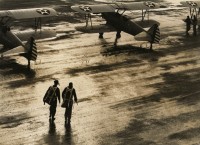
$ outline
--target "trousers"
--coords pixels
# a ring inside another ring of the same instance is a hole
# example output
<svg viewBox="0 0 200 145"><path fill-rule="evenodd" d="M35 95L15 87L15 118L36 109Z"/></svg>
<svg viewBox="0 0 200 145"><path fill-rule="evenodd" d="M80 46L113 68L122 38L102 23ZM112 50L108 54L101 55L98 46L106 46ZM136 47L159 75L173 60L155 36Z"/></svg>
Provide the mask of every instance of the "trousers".
<svg viewBox="0 0 200 145"><path fill-rule="evenodd" d="M49 109L50 111L50 116L48 116L53 118L51 119L53 119L56 113L57 103L58 102L52 104L52 106L51 104Z"/></svg>
<svg viewBox="0 0 200 145"><path fill-rule="evenodd" d="M70 101L67 106L65 112L65 122L66 120L69 124L70 123L72 114L73 101Z"/></svg>

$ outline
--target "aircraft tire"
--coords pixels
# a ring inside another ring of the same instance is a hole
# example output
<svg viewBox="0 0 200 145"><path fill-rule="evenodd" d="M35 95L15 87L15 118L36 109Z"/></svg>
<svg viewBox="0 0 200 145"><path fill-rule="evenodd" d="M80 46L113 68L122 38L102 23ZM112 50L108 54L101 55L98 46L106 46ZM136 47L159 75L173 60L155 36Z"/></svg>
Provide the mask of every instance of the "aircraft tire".
<svg viewBox="0 0 200 145"><path fill-rule="evenodd" d="M99 38L102 39L103 39L103 33L99 33Z"/></svg>

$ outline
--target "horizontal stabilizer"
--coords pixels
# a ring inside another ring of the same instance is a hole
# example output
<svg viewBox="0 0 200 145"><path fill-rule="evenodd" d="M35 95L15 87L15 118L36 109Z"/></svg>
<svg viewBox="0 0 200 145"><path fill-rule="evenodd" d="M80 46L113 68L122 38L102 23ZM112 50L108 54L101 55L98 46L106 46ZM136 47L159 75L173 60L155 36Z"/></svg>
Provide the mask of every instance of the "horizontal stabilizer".
<svg viewBox="0 0 200 145"><path fill-rule="evenodd" d="M148 28L155 24L160 25L160 23L158 21L154 20L142 20L144 21L138 20L140 21L134 21L134 22L143 28Z"/></svg>
<svg viewBox="0 0 200 145"><path fill-rule="evenodd" d="M151 41L152 39L150 35L145 31L144 31L140 33L134 37L136 39L134 40L141 41Z"/></svg>
<svg viewBox="0 0 200 145"><path fill-rule="evenodd" d="M3 53L4 56L14 55L23 54L21 53L26 53L27 52L23 46L19 46L15 48L14 48Z"/></svg>
<svg viewBox="0 0 200 145"><path fill-rule="evenodd" d="M145 30L140 33L139 34L135 36L135 39L139 41L147 41L151 43L159 43L160 39L160 32L159 28L157 24L155 24L147 31L145 31Z"/></svg>

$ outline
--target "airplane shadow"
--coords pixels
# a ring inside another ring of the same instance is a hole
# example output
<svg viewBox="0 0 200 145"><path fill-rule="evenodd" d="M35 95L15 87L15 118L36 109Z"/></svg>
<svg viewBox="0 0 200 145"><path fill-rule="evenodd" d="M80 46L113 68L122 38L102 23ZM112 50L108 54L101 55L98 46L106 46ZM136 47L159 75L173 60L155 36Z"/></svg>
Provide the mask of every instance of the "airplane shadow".
<svg viewBox="0 0 200 145"><path fill-rule="evenodd" d="M146 61L147 61L152 64L157 63L157 62L159 59L159 58L164 56L161 52L157 52L153 50L149 50L144 48L136 47L129 45L124 45L122 46L118 46L117 48L111 47L109 47L103 48L101 52L100 53L101 55L106 57L113 56L119 56L119 59L121 59L121 55L123 55L122 58L122 61L118 62L114 62L110 64L104 63L103 62L96 64L98 65L84 67L74 68L67 71L66 73L71 75L74 76L78 75L78 74L83 72L87 73L91 73L95 74L106 71L111 71L115 70L119 68L126 67L135 66L135 67L140 65L141 62ZM123 58L125 55L125 59L123 59Z"/></svg>
<svg viewBox="0 0 200 145"><path fill-rule="evenodd" d="M148 132L154 136L154 133L161 132L164 138L167 138L166 142L162 142L162 144L173 144L174 141L181 140L187 140L198 139L200 136L199 132L200 130L199 125L192 125L182 129L174 129L175 131L171 132L171 127L178 126L183 127L187 123L191 121L194 122L199 121L200 117L200 109L182 112L176 115L170 115L166 117L157 118L153 118L151 115L153 114L152 111L160 109L166 105L167 108L170 107L165 104L173 104L170 102L175 102L176 106L175 104L174 108L195 107L193 105L197 105L200 100L200 93L199 89L200 81L199 79L200 75L199 73L200 69L196 67L196 69L187 70L174 73L166 73L162 74L163 82L159 82L154 84L147 85L147 87L151 87L157 89L158 91L157 93L146 95L148 96L141 96L137 98L133 98L121 101L117 104L111 106L110 109L117 109L119 112L126 108L132 109L135 113L131 116L130 115L131 120L128 126L123 130L113 135L113 140L117 140L123 144L129 143L130 144L156 144L153 139L151 140L150 138L146 139L143 138L139 135ZM193 74L192 76L187 74ZM159 106L163 106L160 108Z"/></svg>
<svg viewBox="0 0 200 145"><path fill-rule="evenodd" d="M157 58L164 56L164 54L160 52L154 51L156 50L151 50L147 48L133 46L131 45L121 45L119 46L113 46L104 48L100 53L102 54L100 55L106 56L110 56L114 55L116 56L121 54L132 55L136 55L142 58L142 59L156 61L159 59Z"/></svg>
<svg viewBox="0 0 200 145"><path fill-rule="evenodd" d="M99 39L99 43L101 44L103 48L107 46L107 45L110 43L105 40L107 39L102 38L104 39Z"/></svg>
<svg viewBox="0 0 200 145"><path fill-rule="evenodd" d="M20 74L24 75L27 79L35 78L36 73L35 70L32 69L28 70L27 66L17 63L15 59L5 58L1 60L0 63L0 69L2 70L1 74L4 76L8 76L18 74L18 75Z"/></svg>
<svg viewBox="0 0 200 145"><path fill-rule="evenodd" d="M3 125L2 129L3 128L14 128L22 124L29 119L33 118L26 113L18 113L20 114L12 115L0 116L0 125Z"/></svg>

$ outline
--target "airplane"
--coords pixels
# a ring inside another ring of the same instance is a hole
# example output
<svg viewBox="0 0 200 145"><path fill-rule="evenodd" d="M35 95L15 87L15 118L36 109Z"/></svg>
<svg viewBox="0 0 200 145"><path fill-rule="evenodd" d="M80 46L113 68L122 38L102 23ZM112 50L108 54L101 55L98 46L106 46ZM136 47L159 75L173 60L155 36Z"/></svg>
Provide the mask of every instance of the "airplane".
<svg viewBox="0 0 200 145"><path fill-rule="evenodd" d="M198 26L199 25L200 27L200 18L198 17L200 13L200 1L181 1L180 4L181 2L182 6L190 8L189 9L189 14L191 19L194 15L195 16L197 17Z"/></svg>
<svg viewBox="0 0 200 145"><path fill-rule="evenodd" d="M0 42L3 46L0 50L1 56L13 54L18 54L21 56L25 57L28 61L28 67L30 70L30 61L36 61L37 57L37 47L35 41L35 39L42 39L52 37L53 37L57 34L53 31L49 30L41 30L41 18L48 17L57 16L57 12L54 9L50 8L28 8L30 9L26 9L6 10L0 11ZM34 17L35 21L34 19L35 28L33 30L25 31L20 31L15 33L11 31L11 22L15 20L29 19ZM26 43L23 41L27 41ZM40 31L37 30L40 29Z"/></svg>
<svg viewBox="0 0 200 145"><path fill-rule="evenodd" d="M99 38L103 38L104 31L105 32L109 32L116 31L116 37L115 41L114 46L116 46L117 38L118 40L121 36L121 31L123 31L129 34L134 36L135 40L142 41L146 41L150 43L150 50L152 50L152 47L153 43L159 43L160 39L160 37L159 22L152 20L149 19L149 10L151 9L155 9L160 8L160 5L156 3L148 1L144 2L140 2L118 3L99 4L95 5L85 5L71 6L71 10L72 9L77 12L85 14L86 22L86 26L76 27L75 28L76 30L88 33L99 33ZM142 10L142 19L138 21L131 21L131 19L127 18L124 14L125 11L130 11L132 10ZM91 19L91 14L101 14L102 17L106 20L106 24L94 26ZM146 27L150 28L149 30L145 30L144 28L148 28ZM147 20L145 20L145 17L147 13ZM89 21L91 22L90 27L89 25Z"/></svg>

